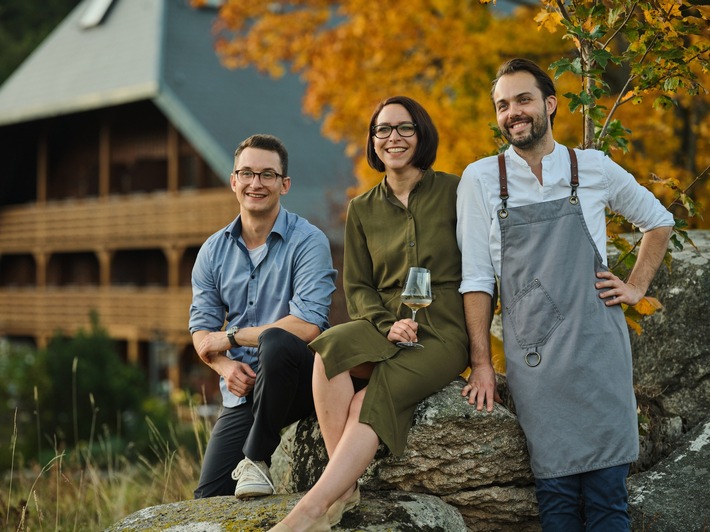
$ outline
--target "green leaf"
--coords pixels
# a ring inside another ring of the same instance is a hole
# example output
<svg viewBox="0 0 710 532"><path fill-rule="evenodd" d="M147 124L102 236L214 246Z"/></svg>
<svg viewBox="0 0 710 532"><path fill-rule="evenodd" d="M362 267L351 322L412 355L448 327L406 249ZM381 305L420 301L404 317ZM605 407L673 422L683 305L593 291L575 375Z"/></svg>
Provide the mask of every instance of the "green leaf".
<svg viewBox="0 0 710 532"><path fill-rule="evenodd" d="M575 112L582 104L580 98L577 94L573 93L567 93L563 95L570 100L568 106L571 112Z"/></svg>
<svg viewBox="0 0 710 532"><path fill-rule="evenodd" d="M591 55L593 60L597 62L602 68L606 68L608 62L612 56L610 52L604 49L599 49L593 51Z"/></svg>
<svg viewBox="0 0 710 532"><path fill-rule="evenodd" d="M665 95L659 95L654 101L652 105L654 109L661 109L666 110L673 107L674 105L678 105L676 101Z"/></svg>
<svg viewBox="0 0 710 532"><path fill-rule="evenodd" d="M677 90L677 89L682 83L681 79L677 77L672 77L665 80L663 85L663 89L667 91L673 92Z"/></svg>
<svg viewBox="0 0 710 532"><path fill-rule="evenodd" d="M550 70L555 70L554 77L556 81L562 74L568 72L572 72L572 66L568 58L564 58L554 62L549 66Z"/></svg>

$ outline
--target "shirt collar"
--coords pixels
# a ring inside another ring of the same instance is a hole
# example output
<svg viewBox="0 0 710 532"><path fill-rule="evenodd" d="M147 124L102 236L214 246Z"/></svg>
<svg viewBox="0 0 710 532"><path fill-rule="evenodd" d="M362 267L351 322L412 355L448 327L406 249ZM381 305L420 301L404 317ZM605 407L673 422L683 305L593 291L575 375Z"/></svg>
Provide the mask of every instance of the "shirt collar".
<svg viewBox="0 0 710 532"><path fill-rule="evenodd" d="M282 239L285 239L288 227L288 211L281 206L275 222L270 232L270 236L275 233L281 236ZM236 218L225 230L225 236L230 237L237 241L238 241L241 235L242 228L241 213Z"/></svg>
<svg viewBox="0 0 710 532"><path fill-rule="evenodd" d="M529 167L528 163L517 153L512 145L506 150L506 154L511 161L525 168ZM564 149L566 151L565 147L554 140L554 147L552 152L548 154L543 157L543 161L549 158L553 158L557 156L560 149Z"/></svg>
<svg viewBox="0 0 710 532"><path fill-rule="evenodd" d="M432 186L435 172L432 168L428 168L430 169L425 170L420 181L414 187L413 191L416 191L420 188L429 188ZM387 183L387 176L385 175L381 181L378 186L381 192L388 198L390 197L390 189Z"/></svg>

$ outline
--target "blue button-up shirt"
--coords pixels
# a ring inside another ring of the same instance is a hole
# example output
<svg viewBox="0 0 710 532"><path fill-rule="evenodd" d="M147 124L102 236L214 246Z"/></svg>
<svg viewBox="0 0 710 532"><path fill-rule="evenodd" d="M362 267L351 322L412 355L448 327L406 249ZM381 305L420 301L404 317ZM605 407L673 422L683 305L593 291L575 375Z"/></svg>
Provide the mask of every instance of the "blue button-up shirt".
<svg viewBox="0 0 710 532"><path fill-rule="evenodd" d="M282 207L266 243L268 250L258 264L253 264L246 246L241 236L241 214L228 226L209 237L198 253L192 274L193 301L190 310L189 331L193 333L199 330L220 331L226 320L227 326L252 327L275 322L289 314L316 325L322 330L329 327L328 316L337 273L333 266L328 239L320 230L301 217L289 212ZM232 359L247 363L256 371L258 365L257 348L253 347L231 348L227 354ZM236 396L227 390L224 378L219 377L224 406L233 407L245 402L246 398Z"/></svg>

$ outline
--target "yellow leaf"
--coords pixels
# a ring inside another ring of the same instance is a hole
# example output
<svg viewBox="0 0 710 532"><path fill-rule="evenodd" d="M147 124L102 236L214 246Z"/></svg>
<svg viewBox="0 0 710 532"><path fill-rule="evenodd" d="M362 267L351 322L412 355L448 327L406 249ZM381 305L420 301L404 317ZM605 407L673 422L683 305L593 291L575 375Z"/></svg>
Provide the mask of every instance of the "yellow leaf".
<svg viewBox="0 0 710 532"><path fill-rule="evenodd" d="M636 334L640 336L642 333L642 328L640 324L635 320L626 316L625 315L625 319L627 324L630 328L636 332Z"/></svg>
<svg viewBox="0 0 710 532"><path fill-rule="evenodd" d="M535 16L534 20L538 23L538 31L542 28L547 29L551 33L556 32L560 25L562 20L562 17L559 12L555 11L542 10Z"/></svg>
<svg viewBox="0 0 710 532"><path fill-rule="evenodd" d="M492 360L494 369L497 373L505 375L506 371L506 362L505 355L503 347L503 343L500 339L495 336L491 335L491 344Z"/></svg>

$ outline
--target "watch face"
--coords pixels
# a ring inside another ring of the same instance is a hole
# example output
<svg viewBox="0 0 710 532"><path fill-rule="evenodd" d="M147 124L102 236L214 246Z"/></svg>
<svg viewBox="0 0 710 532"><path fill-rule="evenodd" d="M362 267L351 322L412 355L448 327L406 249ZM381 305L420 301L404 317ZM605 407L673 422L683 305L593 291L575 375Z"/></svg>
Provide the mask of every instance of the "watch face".
<svg viewBox="0 0 710 532"><path fill-rule="evenodd" d="M234 347L238 347L239 345L235 339L234 336L239 329L239 327L236 326L230 327L227 332L227 336L229 340L231 345Z"/></svg>

